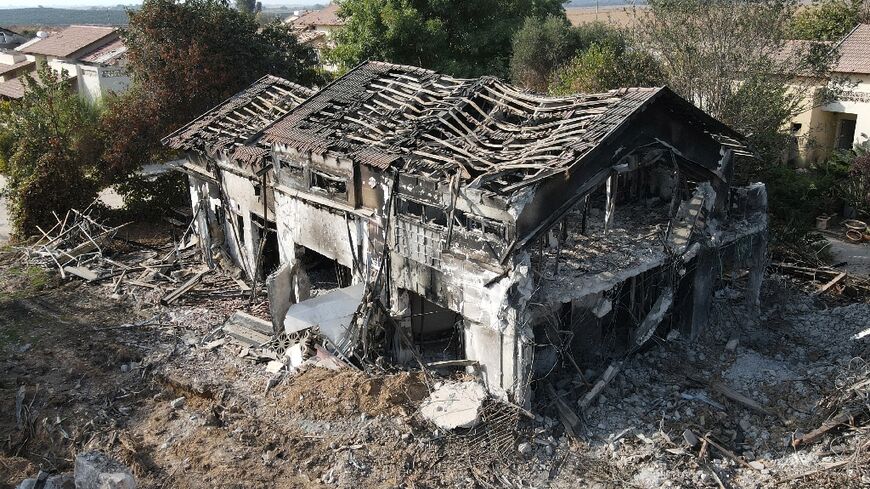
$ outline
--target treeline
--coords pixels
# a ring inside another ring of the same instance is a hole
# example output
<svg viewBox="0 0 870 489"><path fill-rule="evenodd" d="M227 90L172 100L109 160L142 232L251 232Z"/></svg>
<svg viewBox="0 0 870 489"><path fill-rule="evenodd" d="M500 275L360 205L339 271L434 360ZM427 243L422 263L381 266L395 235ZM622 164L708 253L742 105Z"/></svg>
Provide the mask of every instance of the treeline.
<svg viewBox="0 0 870 489"><path fill-rule="evenodd" d="M47 8L15 8L13 9L0 9L0 26L20 25L31 26L56 26L78 24L103 25L126 25L130 22L126 9L111 8L103 9L69 9Z"/></svg>

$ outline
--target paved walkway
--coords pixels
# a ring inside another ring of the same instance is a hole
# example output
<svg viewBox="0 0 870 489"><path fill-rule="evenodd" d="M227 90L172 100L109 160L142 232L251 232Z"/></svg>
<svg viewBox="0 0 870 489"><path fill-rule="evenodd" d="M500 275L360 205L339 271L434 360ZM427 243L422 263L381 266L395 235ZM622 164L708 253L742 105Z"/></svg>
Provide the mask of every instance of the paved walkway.
<svg viewBox="0 0 870 489"><path fill-rule="evenodd" d="M832 256L832 261L835 263L846 262L847 264L841 267L843 270L851 274L866 277L870 277L870 245L866 242L859 244L852 243L830 236L825 236L830 244L829 250Z"/></svg>

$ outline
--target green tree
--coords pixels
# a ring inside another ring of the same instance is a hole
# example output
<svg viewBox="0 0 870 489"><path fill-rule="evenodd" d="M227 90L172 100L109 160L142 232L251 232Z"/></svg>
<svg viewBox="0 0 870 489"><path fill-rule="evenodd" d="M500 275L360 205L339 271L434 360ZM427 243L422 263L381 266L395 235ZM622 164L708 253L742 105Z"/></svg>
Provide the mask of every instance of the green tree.
<svg viewBox="0 0 870 489"><path fill-rule="evenodd" d="M336 47L328 53L328 59L347 69L369 59L415 65L458 76L478 76L486 74L507 77L510 71L511 39L527 17L542 17L563 14L562 0L344 0L340 5L339 14L345 21L345 26L335 34Z"/></svg>
<svg viewBox="0 0 870 489"><path fill-rule="evenodd" d="M132 89L124 94L106 101L108 108L102 122L109 139L104 157L109 182L123 182L143 165L164 157L165 150L160 143L161 138L266 74L273 74L308 86L316 81L316 56L310 48L300 45L289 27L275 21L262 28L253 16L230 7L227 0L145 0L140 9L130 11L130 25L122 35L128 48L129 68L134 81Z"/></svg>
<svg viewBox="0 0 870 489"><path fill-rule="evenodd" d="M257 8L259 2L255 0L235 0L236 9L242 12L253 14L259 11Z"/></svg>
<svg viewBox="0 0 870 489"><path fill-rule="evenodd" d="M813 0L811 5L797 11L791 21L790 32L795 39L822 41L838 41L851 31L855 26L870 19L870 4L865 0Z"/></svg>
<svg viewBox="0 0 870 489"><path fill-rule="evenodd" d="M636 10L637 36L641 46L649 52L656 53L667 85L712 115L748 135L752 145L768 163L777 162L788 143L788 135L782 130L794 116L808 108L805 94L810 87L802 87L801 79L811 79L807 75L824 76L825 62L812 47L806 49L788 43L790 23L797 6L795 0L649 0L647 9Z"/></svg>
<svg viewBox="0 0 870 489"><path fill-rule="evenodd" d="M515 84L539 92L546 92L551 75L555 69L567 61L575 47L573 30L565 16L557 16L553 15L545 18L527 18L522 27L514 36L511 63L511 78Z"/></svg>
<svg viewBox="0 0 870 489"><path fill-rule="evenodd" d="M628 32L618 27L598 22L577 26L572 32L575 49L570 60L551 74L549 91L553 94L563 95L580 92L593 93L623 87L661 85L663 76L657 59L647 51L636 47Z"/></svg>
<svg viewBox="0 0 870 489"><path fill-rule="evenodd" d="M56 223L52 210L61 215L73 208L83 208L94 200L98 187L98 164L102 146L102 138L99 132L97 108L80 98L71 88L67 72L57 73L43 63L34 76L28 75L25 79L26 94L21 101L3 107L5 124L0 127L0 138L3 142L0 157L0 169L8 178L7 186L9 210L15 233L20 238L37 233L37 226L49 226Z"/></svg>
<svg viewBox="0 0 870 489"><path fill-rule="evenodd" d="M596 91L630 85L649 85L659 79L655 61L652 56L632 48L628 33L617 27L601 22L586 23L572 28L564 16L551 16L545 19L529 18L514 37L511 71L514 83L536 91L563 94L584 91ZM551 82L558 83L558 87L551 86Z"/></svg>

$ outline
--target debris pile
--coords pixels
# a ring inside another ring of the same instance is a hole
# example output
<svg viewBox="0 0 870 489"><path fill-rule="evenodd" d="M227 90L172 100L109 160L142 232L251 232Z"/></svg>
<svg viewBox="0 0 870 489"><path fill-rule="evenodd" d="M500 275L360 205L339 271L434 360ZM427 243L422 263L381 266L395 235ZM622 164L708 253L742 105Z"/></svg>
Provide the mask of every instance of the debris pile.
<svg viewBox="0 0 870 489"><path fill-rule="evenodd" d="M127 467L101 452L95 451L88 451L75 456L74 475L66 474L51 475L43 470L34 478L24 480L16 489L136 489L138 483Z"/></svg>
<svg viewBox="0 0 870 489"><path fill-rule="evenodd" d="M119 232L129 225L109 226L99 221L89 209L82 211L72 209L62 219L56 215L57 223L47 231L40 229L42 236L36 241L21 248L28 264L57 269L62 278L78 278L90 283L106 285L114 295L129 290L144 291L147 295L167 305L174 303L185 296L195 299L238 298L252 296L251 287L238 277L236 270L230 270L226 273L216 273L203 265L193 221L188 224L178 239L159 247L137 242L120 236ZM182 222L172 219L175 225L184 226Z"/></svg>

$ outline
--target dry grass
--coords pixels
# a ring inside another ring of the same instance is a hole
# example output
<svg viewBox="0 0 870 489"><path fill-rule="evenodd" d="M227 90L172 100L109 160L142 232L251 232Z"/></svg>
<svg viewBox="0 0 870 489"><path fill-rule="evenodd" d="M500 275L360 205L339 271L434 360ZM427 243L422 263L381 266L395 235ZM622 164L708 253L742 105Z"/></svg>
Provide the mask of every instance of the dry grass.
<svg viewBox="0 0 870 489"><path fill-rule="evenodd" d="M627 26L631 24L634 17L630 6L610 6L597 9L593 7L579 7L566 9L566 14L571 24L576 26L587 23L598 21L620 26Z"/></svg>

